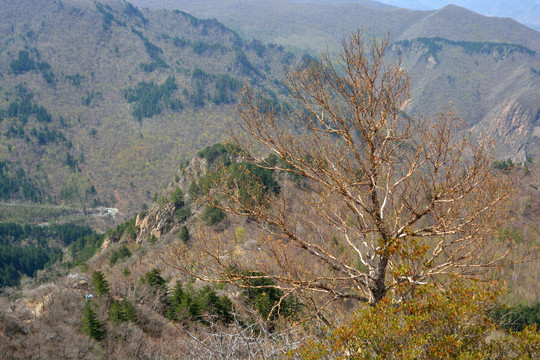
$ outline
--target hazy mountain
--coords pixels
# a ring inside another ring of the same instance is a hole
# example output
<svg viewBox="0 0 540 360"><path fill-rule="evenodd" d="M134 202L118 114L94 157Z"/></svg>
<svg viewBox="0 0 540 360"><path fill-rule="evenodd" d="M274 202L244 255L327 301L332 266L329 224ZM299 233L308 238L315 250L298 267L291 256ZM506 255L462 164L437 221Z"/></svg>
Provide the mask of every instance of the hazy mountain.
<svg viewBox="0 0 540 360"><path fill-rule="evenodd" d="M312 2L281 0L268 0L264 1L252 0L133 0L134 4L140 7L178 9L186 11L196 16L206 18L216 18L239 33L243 37L260 40L267 43L276 43L294 49L307 50L317 53L328 48L336 50L344 36L360 28L365 28L371 35L379 35L390 32L393 37L399 38L409 29L417 24L444 10L421 11L385 6L376 6L382 4L371 1L352 1ZM480 41L496 41L513 42L536 49L540 48L539 33L510 19L490 18L462 9L465 19L451 29L452 35L461 40ZM440 27L434 25L424 36L433 36L429 31L438 32ZM451 16L446 21L457 20ZM454 5L449 8L458 9Z"/></svg>
<svg viewBox="0 0 540 360"><path fill-rule="evenodd" d="M381 2L370 0L289 0L289 2L305 4L336 4L355 3L360 4L367 7L380 8L387 8L392 7Z"/></svg>
<svg viewBox="0 0 540 360"><path fill-rule="evenodd" d="M182 9L198 17L215 18L222 22L236 31L243 37L260 40L266 43L276 43L298 51L309 51L316 54L327 49L337 50L344 36L364 26L370 34L379 35L388 32L399 34L413 24L423 18L425 14L419 11L407 11L390 7L383 8L370 6L376 2L368 2L369 5L353 3L341 4L311 3L296 3L285 0L270 0L266 1L248 0L243 1L237 0L137 0L133 3L140 7L178 9Z"/></svg>
<svg viewBox="0 0 540 360"><path fill-rule="evenodd" d="M475 133L496 138L499 143L499 157L510 157L523 162L526 155L526 144L539 124L540 104L538 77L540 66L540 33L508 18L487 17L458 6L450 5L438 10L426 11L416 11L393 7L375 7L373 2L314 2L274 0L261 1L251 0L246 1L230 0L219 1L205 0L134 0L140 6L176 8L184 9L202 17L217 18L246 37L256 37L294 49L306 50L316 54L327 49L335 51L343 37L360 28L365 29L368 36L378 36L389 32L393 43L412 41L404 52L403 62L411 76L413 98L410 110L413 114L437 112L443 105L452 105L474 128ZM394 47L396 57L401 47ZM426 39L440 37L436 42Z"/></svg>
<svg viewBox="0 0 540 360"><path fill-rule="evenodd" d="M450 1L446 0L380 0L381 3L389 4L395 6L405 8L425 10L434 10L452 4L461 6L487 16L508 17L512 18L524 24L533 28L540 29L540 3L535 0L522 0L518 1L512 0L454 0Z"/></svg>

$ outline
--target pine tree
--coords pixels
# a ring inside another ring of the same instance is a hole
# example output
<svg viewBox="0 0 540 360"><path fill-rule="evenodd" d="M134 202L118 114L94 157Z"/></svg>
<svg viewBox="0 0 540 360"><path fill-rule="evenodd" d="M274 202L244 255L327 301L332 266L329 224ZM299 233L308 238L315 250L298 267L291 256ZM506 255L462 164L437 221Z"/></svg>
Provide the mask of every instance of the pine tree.
<svg viewBox="0 0 540 360"><path fill-rule="evenodd" d="M122 306L124 317L126 321L130 321L136 323L137 321L137 316L135 308L131 302L130 302L126 299L125 298L122 302Z"/></svg>
<svg viewBox="0 0 540 360"><path fill-rule="evenodd" d="M96 293L99 296L105 295L109 293L110 289L110 287L102 271L95 271L93 274L93 282Z"/></svg>
<svg viewBox="0 0 540 360"><path fill-rule="evenodd" d="M161 289L166 290L166 283L167 281L162 277L161 276L161 270L157 269L158 268L153 268L153 269L144 274L141 278L141 282L145 284L147 284L151 287L156 291L160 290Z"/></svg>
<svg viewBox="0 0 540 360"><path fill-rule="evenodd" d="M91 302L87 302L83 309L83 313L84 317L83 322L84 324L82 328L83 332L95 340L100 341L104 339L105 335L105 331L102 324L99 320L95 311L91 305Z"/></svg>
<svg viewBox="0 0 540 360"><path fill-rule="evenodd" d="M120 301L114 300L110 310L110 319L116 323L132 321L130 322L137 322L137 317L135 309L131 302L126 299Z"/></svg>

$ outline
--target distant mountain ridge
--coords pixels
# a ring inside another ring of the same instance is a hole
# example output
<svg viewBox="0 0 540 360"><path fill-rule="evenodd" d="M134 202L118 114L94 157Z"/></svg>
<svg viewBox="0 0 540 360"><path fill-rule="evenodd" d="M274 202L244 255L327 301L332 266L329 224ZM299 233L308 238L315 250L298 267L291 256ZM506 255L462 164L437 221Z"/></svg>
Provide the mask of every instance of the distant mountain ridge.
<svg viewBox="0 0 540 360"><path fill-rule="evenodd" d="M181 9L201 18L216 18L246 38L255 38L268 43L272 42L293 48L311 51L316 53L325 50L328 46L332 50L337 49L344 36L360 28L365 28L371 35L380 35L388 32L396 39L410 38L407 34L423 23L432 24L430 18L442 20L450 25L443 27L435 26L430 29L424 28L421 36L440 36L456 40L483 41L499 41L515 43L530 47L536 51L540 50L540 33L511 19L495 18L480 15L459 6L451 5L435 10L425 11L411 10L389 6L375 1L335 1L269 0L263 1L251 0L132 0L136 6L158 9ZM452 27L451 21L460 21ZM440 32L435 35L433 31Z"/></svg>
<svg viewBox="0 0 540 360"><path fill-rule="evenodd" d="M512 18L527 26L540 30L540 2L533 0L522 0L518 1L512 0L454 0L450 1L446 0L380 0L380 2L394 6L413 9L428 10L438 9L450 4L458 5L487 16L508 17Z"/></svg>
<svg viewBox="0 0 540 360"><path fill-rule="evenodd" d="M528 47L537 52L540 50L540 32L526 27L512 19L506 18L501 18L487 17L461 7L453 5L448 5L438 10L426 12L428 15L418 22L414 24L401 34L397 35L401 39L409 39L426 36L434 37L439 36L453 40L504 42L519 44Z"/></svg>
<svg viewBox="0 0 540 360"><path fill-rule="evenodd" d="M533 29L540 30L540 3L535 0L522 0L518 1L512 0L381 0L377 1L363 0L288 0L291 2L298 3L321 4L340 4L351 3L360 4L364 6L379 8L397 7L404 9L422 10L427 11L440 9L448 5L456 5L470 10L486 16L495 16L501 18L511 18Z"/></svg>
<svg viewBox="0 0 540 360"><path fill-rule="evenodd" d="M412 102L409 110L413 114L432 114L445 105L451 105L472 127L473 133L498 140L498 158L510 157L519 162L525 161L529 139L540 130L540 55L540 33L509 18L487 17L455 5L449 5L437 10L421 11L393 7L372 1L352 1L252 0L224 0L217 2L210 0L133 0L137 4L152 7L181 8L202 17L216 18L247 37L257 37L266 42L273 42L293 49L309 51L315 55L322 51L336 52L343 37L359 29L365 29L367 36L380 36L390 33L393 44L411 42L409 47L393 46L395 58L403 51L403 64L411 76Z"/></svg>

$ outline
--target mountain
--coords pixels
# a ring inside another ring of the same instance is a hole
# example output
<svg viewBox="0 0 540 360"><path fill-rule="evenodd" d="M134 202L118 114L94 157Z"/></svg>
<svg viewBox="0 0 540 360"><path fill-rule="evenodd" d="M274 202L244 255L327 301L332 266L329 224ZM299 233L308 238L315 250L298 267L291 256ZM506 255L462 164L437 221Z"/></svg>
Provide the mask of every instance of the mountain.
<svg viewBox="0 0 540 360"><path fill-rule="evenodd" d="M512 18L530 27L540 30L540 2L533 0L523 0L518 2L510 0L455 0L451 1L445 0L380 0L380 2L398 7L415 9L428 10L438 9L450 4L458 5L487 16L508 17Z"/></svg>
<svg viewBox="0 0 540 360"><path fill-rule="evenodd" d="M42 258L51 253L62 263L39 272L35 278L24 277L20 287L7 288L0 282L0 304L3 310L0 314L0 352L9 358L57 358L60 353L62 358L122 359L146 359L207 358L210 352L230 354L230 358L242 359L252 350L256 359L262 350L271 355L293 349L306 343L306 333L320 334L323 321L335 324L346 321L356 312L365 308L353 298L323 308L325 319L319 316L303 321L301 330L292 327L311 305L304 297L288 296L280 288L264 287L275 283L263 273L274 269L270 266L265 267L272 255L274 237L264 230L257 218L241 214L225 214L194 199L193 183L201 183L212 171L210 161L227 161L230 168L241 169L233 158L228 158L223 146L213 146L201 152L177 172L168 188L150 209L103 234L90 234L90 229L70 225L46 227L0 224L0 241L26 244L20 251L29 262L18 261L29 267L41 266L34 258L38 255ZM533 187L540 175L540 164L537 160L527 164L531 167L518 199L512 198L505 225L487 245L505 251L511 247L517 260L536 259L538 250L538 219L540 204L538 189ZM515 313L511 325L537 324L540 295L538 261L525 261L491 273L489 278L506 279L510 293L500 300L509 305L519 303L502 313ZM280 191L288 191L292 198L308 195L312 188L300 178L295 179L283 173L268 171L270 176L258 178L266 183L277 181ZM278 244L289 251L281 251L284 267L298 261L308 275L325 271L335 277L335 271L331 266L308 263L287 242L279 239ZM236 275L234 266L218 274L209 258L215 255L220 267L229 264L242 265L265 272L247 272L253 281L227 284L221 281ZM56 246L36 251L25 243L61 235L64 244L70 244L63 253ZM292 205L288 209L286 221L302 216L317 216L314 210ZM478 291L473 291L459 303L474 306L474 318L487 307L478 303ZM187 274L201 269L197 276L215 276L216 283L202 282ZM0 273L0 281L11 278L10 267ZM447 331L448 321L446 310L440 324ZM501 172L521 170L510 165ZM334 236L331 243L342 244L340 237ZM270 318L269 310L277 304L276 313ZM247 185L252 177L245 177L239 184ZM4 262L13 252L2 252ZM370 315L365 321L372 328L373 319ZM440 316L438 311L431 311L430 318ZM514 343L519 334L513 333L510 343ZM427 299L420 304L434 305ZM391 314L386 323L396 318ZM424 328L419 334L432 331ZM319 237L324 241L326 232ZM56 340L43 342L44 338Z"/></svg>
<svg viewBox="0 0 540 360"><path fill-rule="evenodd" d="M405 112L412 116L437 112L442 104L450 104L468 123L472 136L498 139L499 160L487 172L520 179L496 231L481 245L498 257L510 249L517 262L489 274L490 279L507 280L509 292L499 303L519 306L501 310L514 326L538 320L540 289L538 254L540 203L540 122L538 33L509 20L487 19L455 5L431 12L407 11L367 1L342 6L331 0L321 0L317 7L267 0L257 2L267 14L272 30L265 35L278 41L267 45L256 39L245 40L217 20L199 19L179 9L159 10L139 9L124 1L44 0L0 0L0 309L0 354L10 358L159 359L225 357L277 358L296 348L313 358L313 340L321 341L332 325L346 324L342 334L363 338L352 312L372 330L374 319L397 330L396 346L411 341L400 332L411 309L430 309L426 314L437 326L427 326L422 312L415 338L422 341L410 351L425 350L433 358L432 339L446 339L449 315L472 336L451 335L453 353L455 340L492 338L487 319L495 291L439 292L422 296L422 282L412 276L415 266L445 266L424 260L427 249L460 261L469 239L455 250L438 239L428 244L407 225L403 237L388 237L390 246L381 246L380 236L366 237L362 219L333 204L335 189L318 196L313 185L274 155L258 165L244 161L237 151L219 144L205 146L225 139L226 121L234 116L238 90L245 84L265 92L264 104L272 106L285 98L282 67L300 65L311 57L287 52L280 40L302 45L302 40L319 49L357 27L359 19L370 25L366 34L379 36L392 28L389 62L400 58L411 77L411 102ZM334 259L346 264L345 270L353 275L366 269L359 245L373 239L375 254L385 250L395 261L391 275L412 286L389 286L399 304L381 308L390 315L382 318L357 302L358 289L341 285ZM237 200L269 213L302 237L312 229L316 246L295 245L274 226L242 210L227 214L217 207L223 198L208 203L199 198L210 185L223 184ZM267 274L282 267L285 277L292 273L305 278L292 286L330 283L332 301L310 313L319 296L290 291ZM496 334L501 341L488 343L494 353L538 352L536 332L506 333L503 326ZM237 3L237 13L255 34L264 15L243 13L248 1ZM415 216L420 197L406 185L393 196L413 199L402 203ZM304 162L328 174L329 163L308 153ZM353 186L362 187L362 173L343 165ZM88 218L99 218L101 234L78 223ZM431 185L422 195L433 205L441 188ZM383 209L396 206L385 199L380 212L365 207L382 224ZM383 348L392 350L385 337L374 337L378 342L368 356ZM474 235L478 219L490 216L482 210L467 226ZM323 249L324 262L312 263L307 252L320 256ZM276 3L298 12L276 14ZM266 204L262 193L283 194ZM464 196L458 185L449 192L458 199ZM284 169L271 171L264 164L284 164ZM396 218L391 211L383 219L391 225ZM466 317L455 316L456 309L469 309ZM214 284L195 279L209 275ZM116 226L117 208L121 209L117 219L128 220ZM202 1L193 4L203 8L210 3ZM401 164L390 164L400 174ZM8 215L20 224L4 221ZM519 350L525 336L531 340ZM451 208L459 216L463 207ZM347 357L356 345L343 351ZM324 24L324 32L312 24ZM356 230L364 236L350 237Z"/></svg>
<svg viewBox="0 0 540 360"><path fill-rule="evenodd" d="M111 0L105 3L74 0L51 1L41 0L8 1L1 0L0 13L0 201L9 202L16 200L95 206L108 205L118 207L123 214L140 210L142 205L151 201L154 192L161 189L183 160L205 146L223 139L226 120L232 116L238 92L244 83L280 94L283 65L296 59L277 46L266 46L257 41L245 42L234 32L215 20L201 20L181 11L141 11L127 2Z"/></svg>
<svg viewBox="0 0 540 360"><path fill-rule="evenodd" d="M514 43L528 47L535 51L540 50L540 32L526 27L509 18L503 18L487 17L461 7L453 5L449 5L438 10L426 12L426 16L416 23L411 25L407 30L397 36L401 38L432 37L439 36L453 40L500 42Z"/></svg>
<svg viewBox="0 0 540 360"><path fill-rule="evenodd" d="M266 43L275 43L297 51L308 51L316 55L328 48L332 51L338 51L342 38L361 27L365 27L370 35L379 35L389 32L396 34L400 33L412 24L420 20L425 14L419 11L410 11L389 7L376 2L346 3L337 3L319 2L313 3L293 2L285 0L272 0L266 1L248 0L244 1L234 0L225 0L221 1L207 0L196 1L192 0L134 0L134 4L140 7L176 9L184 10L196 16L204 18L215 18L222 22L236 31L243 37L251 39L258 39Z"/></svg>
<svg viewBox="0 0 540 360"><path fill-rule="evenodd" d="M433 114L436 108L447 105L458 112L472 128L473 133L479 138L487 137L497 141L499 158L510 157L519 162L525 162L531 138L540 124L540 90L538 86L540 59L538 49L539 33L528 29L509 19L486 18L465 9L454 6L448 6L433 13L404 32L396 43L406 47L397 46L393 48L402 52L402 60L412 79L412 103L409 111L414 114L418 113ZM482 24L484 20L486 26L475 32L473 24ZM469 29L468 37L455 29Z"/></svg>
<svg viewBox="0 0 540 360"><path fill-rule="evenodd" d="M455 6L437 10L425 11L412 10L388 6L374 1L309 1L273 0L264 1L252 0L224 0L220 1L208 0L133 0L134 5L156 9L181 9L201 18L216 18L239 33L243 37L260 40L267 43L276 43L289 47L318 53L327 49L336 50L344 36L363 27L369 34L378 35L390 32L393 38L399 38L418 23L423 23L431 17L440 18L439 11L446 15L445 22L459 21L450 32L461 40L501 41L515 43L539 49L540 43L538 32L509 19L493 18L482 16ZM421 36L434 36L430 32L437 32L441 29L450 30L443 27L434 26ZM464 19L454 17L448 9L452 9L456 15L466 15Z"/></svg>
<svg viewBox="0 0 540 360"><path fill-rule="evenodd" d="M392 32L390 57L396 59L401 53L403 65L411 75L412 102L407 110L410 115L433 114L444 105L451 105L470 125L475 136L487 136L499 142L498 158L524 162L528 153L529 141L539 126L540 39L537 32L508 19L488 18L455 6L427 12L380 6L376 2L317 4L295 3L278 0L256 1L139 1L139 5L171 7L167 10L139 9L124 1L88 3L76 0L55 1L4 1L0 10L0 75L2 80L0 92L0 200L11 204L15 200L93 207L102 206L117 207L124 216L147 206L183 161L205 146L223 139L226 120L234 116L236 93L244 83L267 90L269 101L283 100L283 66L297 63L303 58L283 49L311 49L313 54L325 48L336 49L339 39L360 27L365 27L368 36ZM215 20L201 20L182 10L208 17L217 16L238 33ZM238 35L261 36L262 40L244 40Z"/></svg>
<svg viewBox="0 0 540 360"><path fill-rule="evenodd" d="M408 111L413 115L422 113L431 115L440 110L442 106L450 105L471 125L475 136L486 136L499 142L498 157L523 162L527 155L527 145L540 123L540 89L538 84L540 65L540 33L508 18L487 17L454 5L431 11L418 11L386 6L375 6L376 2L300 1L268 0L263 2L254 0L197 1L189 0L134 0L140 6L175 8L187 10L201 17L216 18L247 37L257 37L264 41L280 44L292 50L301 50L317 54L328 49L331 53L336 52L343 37L360 28L369 36L378 36L390 32L394 50L393 59L397 59L401 50L403 64L411 76L412 103Z"/></svg>
<svg viewBox="0 0 540 360"><path fill-rule="evenodd" d="M338 4L353 3L360 4L367 7L377 8L381 9L388 8L392 7L392 6L384 4L381 2L370 0L348 0L350 1L344 0L289 0L290 2L304 4Z"/></svg>

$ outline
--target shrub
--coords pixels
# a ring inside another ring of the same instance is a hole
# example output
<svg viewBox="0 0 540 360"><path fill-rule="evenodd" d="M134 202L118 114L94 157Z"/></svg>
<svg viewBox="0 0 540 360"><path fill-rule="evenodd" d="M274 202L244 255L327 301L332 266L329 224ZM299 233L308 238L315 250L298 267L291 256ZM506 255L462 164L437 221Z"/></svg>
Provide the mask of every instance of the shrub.
<svg viewBox="0 0 540 360"><path fill-rule="evenodd" d="M496 328L486 317L486 311L501 292L494 288L455 283L449 291L440 291L435 286L427 285L417 288L415 296L397 304L385 299L373 306L365 306L356 312L349 322L337 328L323 341L307 341L292 353L290 358L301 359L337 358L342 359L516 359L535 359L539 349L540 334L531 327L523 333L511 333L497 332L496 340L493 336Z"/></svg>
<svg viewBox="0 0 540 360"><path fill-rule="evenodd" d="M123 245L116 251L112 254L109 260L109 264L110 266L114 266L117 262L129 257L132 255L130 251L126 245Z"/></svg>
<svg viewBox="0 0 540 360"><path fill-rule="evenodd" d="M244 242L246 230L242 227L237 227L235 231L235 239L237 243L242 243Z"/></svg>
<svg viewBox="0 0 540 360"><path fill-rule="evenodd" d="M206 206L205 210L202 216L202 218L207 224L211 226L216 224L224 220L226 216L224 211L221 209L209 206Z"/></svg>
<svg viewBox="0 0 540 360"><path fill-rule="evenodd" d="M187 227L188 226L183 226L180 231L179 236L179 237L182 241L187 242L189 240L190 236L189 231Z"/></svg>
<svg viewBox="0 0 540 360"><path fill-rule="evenodd" d="M177 216L178 221L182 222L184 221L191 216L191 211L189 207L188 206L185 206L178 209L175 211L176 218Z"/></svg>

